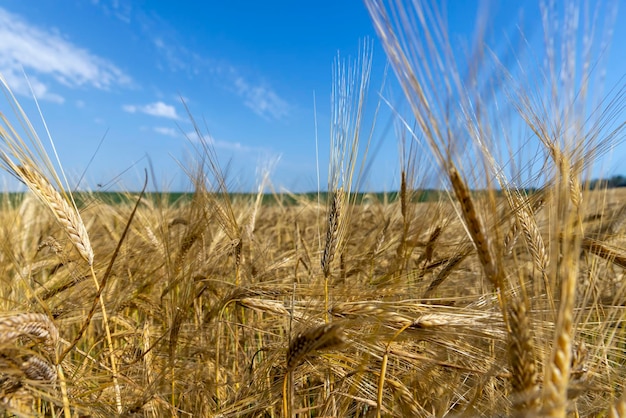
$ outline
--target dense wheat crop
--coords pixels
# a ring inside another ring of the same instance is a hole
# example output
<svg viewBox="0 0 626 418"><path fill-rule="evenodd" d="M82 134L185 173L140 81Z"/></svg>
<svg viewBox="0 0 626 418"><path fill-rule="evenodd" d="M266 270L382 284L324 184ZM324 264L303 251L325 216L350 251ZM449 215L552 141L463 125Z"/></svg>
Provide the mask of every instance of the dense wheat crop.
<svg viewBox="0 0 626 418"><path fill-rule="evenodd" d="M26 184L31 193L4 196L0 213L0 406L8 415L85 416L329 417L532 416L626 416L626 333L626 189L590 189L585 177L596 158L623 138L624 85L617 86L610 97L589 110L586 94L592 75L582 60L583 77L568 78L561 66L579 65L564 58L576 51L563 36L562 62L549 62L543 85L531 73L506 70L496 57L473 57L476 71L463 78L440 26L430 26L437 9L415 3L412 8L370 0L366 3L411 110L411 124L397 113L401 153L399 192L386 196L354 193L362 172L361 123L371 67L370 46L366 44L356 62L336 66L328 192L317 198L280 195L230 195L216 152L206 140L197 144L199 167L189 175L195 190L188 199L173 201L165 194L128 194L125 203L109 203L100 195L82 195L78 206L32 131L20 136L5 119L1 129L3 166ZM493 103L505 99L526 125L513 124L534 140L534 163L542 169L511 169L517 152L498 153L496 144L518 134L506 130ZM433 174L443 192L424 195ZM425 30L430 41L418 46L413 30ZM417 144L430 151L431 159L421 158ZM8 101L17 103L5 84ZM553 81L557 72L566 80Z"/></svg>

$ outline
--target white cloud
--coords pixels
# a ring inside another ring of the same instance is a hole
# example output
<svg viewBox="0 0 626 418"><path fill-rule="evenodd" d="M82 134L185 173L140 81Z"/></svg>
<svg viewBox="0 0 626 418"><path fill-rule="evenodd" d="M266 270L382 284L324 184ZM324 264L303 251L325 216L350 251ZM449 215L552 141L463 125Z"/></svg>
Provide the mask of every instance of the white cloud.
<svg viewBox="0 0 626 418"><path fill-rule="evenodd" d="M216 83L242 99L245 106L264 118L279 120L289 115L289 104L282 98L267 84L250 81L241 75L243 70L231 63L226 58L204 56L188 48L189 43L168 21L153 13L149 15L137 13L135 17L139 20L141 29L145 37L152 40L154 47L160 58L156 66L159 70L174 72L183 72L191 79L201 76L204 81L209 76L213 77Z"/></svg>
<svg viewBox="0 0 626 418"><path fill-rule="evenodd" d="M19 94L30 97L34 93L37 98L39 99L61 104L65 101L64 97L55 93L50 92L47 86L36 77L31 75L25 76L21 69L13 69L2 66L0 57L0 73L13 92Z"/></svg>
<svg viewBox="0 0 626 418"><path fill-rule="evenodd" d="M284 117L288 114L288 103L282 99L269 87L262 85L252 86L241 77L237 77L234 82L237 93L244 99L244 104L258 115L265 117L270 117L274 119L280 119Z"/></svg>
<svg viewBox="0 0 626 418"><path fill-rule="evenodd" d="M87 50L75 45L54 32L33 26L19 16L0 7L0 70L16 93L30 95L27 82L23 80L22 67L30 76L30 81L34 91L40 98L61 103L64 99L57 94L51 93L42 78L51 77L57 82L72 88L88 85L100 89L107 89L115 85L126 85L131 83L131 78L110 62L93 54Z"/></svg>
<svg viewBox="0 0 626 418"><path fill-rule="evenodd" d="M122 2L119 0L107 0L103 1L97 0L91 0L92 5L97 6L103 11L105 15L114 17L125 23L131 23L132 18L133 10L131 6L132 3L126 2L127 1Z"/></svg>
<svg viewBox="0 0 626 418"><path fill-rule="evenodd" d="M184 71L189 69L190 67L189 63L182 58L181 55L189 55L188 51L182 46L174 47L170 44L166 44L164 40L160 37L158 37L153 40L155 46L161 55L164 59L168 66L171 71Z"/></svg>
<svg viewBox="0 0 626 418"><path fill-rule="evenodd" d="M153 130L157 133L166 136L168 136L176 138L180 137L180 132L178 131L173 128L167 127L154 127Z"/></svg>
<svg viewBox="0 0 626 418"><path fill-rule="evenodd" d="M141 106L133 105L124 105L123 110L129 113L144 113L152 116L161 117L177 120L181 119L178 115L174 106L166 104L163 102L160 101Z"/></svg>
<svg viewBox="0 0 626 418"><path fill-rule="evenodd" d="M235 152L259 152L264 149L256 147L252 147L242 144L239 142L233 142L221 140L216 139L210 135L206 134L203 134L203 140L207 141L207 143L211 145L216 149L220 149L227 150ZM195 130L185 133L185 137L189 140L195 142L199 142L200 140L198 134Z"/></svg>

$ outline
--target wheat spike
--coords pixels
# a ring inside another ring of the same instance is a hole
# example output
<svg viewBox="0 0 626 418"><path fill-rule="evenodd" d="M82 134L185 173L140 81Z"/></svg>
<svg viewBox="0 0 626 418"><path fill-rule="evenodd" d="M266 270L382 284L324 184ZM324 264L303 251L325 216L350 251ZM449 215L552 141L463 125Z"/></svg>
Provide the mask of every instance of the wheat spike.
<svg viewBox="0 0 626 418"><path fill-rule="evenodd" d="M64 228L74 246L82 257L88 262L90 266L93 265L94 255L86 228L79 214L61 195L50 183L47 179L36 170L25 165L16 167L16 172L28 187L39 199L43 203L50 209L57 220Z"/></svg>
<svg viewBox="0 0 626 418"><path fill-rule="evenodd" d="M406 225L408 215L407 186L406 171L403 169L401 172L401 179L400 194L401 212L403 219Z"/></svg>
<svg viewBox="0 0 626 418"><path fill-rule="evenodd" d="M289 312L282 303L276 301L263 299L253 298L245 298L238 301L239 304L245 307L255 310L283 316L289 316Z"/></svg>
<svg viewBox="0 0 626 418"><path fill-rule="evenodd" d="M520 198L512 196L520 206L515 212L517 223L521 228L527 247L533 259L534 264L541 274L544 284L545 291L552 310L555 311L553 304L554 299L548 276L549 258L545 243L537 225L537 223L532 215L540 207L536 204L534 208L522 202ZM541 199L538 204L543 206L543 199Z"/></svg>
<svg viewBox="0 0 626 418"><path fill-rule="evenodd" d="M514 299L510 303L508 319L509 321L509 343L508 347L509 361L511 369L512 401L516 416L532 416L534 410L536 412L539 402L537 381L538 377L531 325L526 310L525 304L520 300Z"/></svg>
<svg viewBox="0 0 626 418"><path fill-rule="evenodd" d="M432 294L441 284L468 255L470 254L471 250L465 249L456 255L450 258L445 265L437 275L431 282L426 290L423 295L423 299L429 298Z"/></svg>
<svg viewBox="0 0 626 418"><path fill-rule="evenodd" d="M536 267L545 275L548 268L549 259L543 238L534 219L533 219L528 211L523 208L515 212L522 231Z"/></svg>
<svg viewBox="0 0 626 418"><path fill-rule="evenodd" d="M496 288L500 287L501 281L494 258L493 258L488 239L484 232L482 224L474 205L473 200L466 185L455 168L451 166L448 173L453 189L463 211L463 217L471 238L474 244L480 261L486 276Z"/></svg>
<svg viewBox="0 0 626 418"><path fill-rule="evenodd" d="M21 368L25 375L28 379L53 383L57 378L57 373L54 367L46 361L39 357L34 355L28 357L28 359L22 363Z"/></svg>
<svg viewBox="0 0 626 418"><path fill-rule="evenodd" d="M25 336L33 337L44 340L46 347L55 348L59 340L59 333L57 327L46 315L37 313L22 313L6 317L0 319L0 344L11 342L20 337Z"/></svg>
<svg viewBox="0 0 626 418"><path fill-rule="evenodd" d="M298 334L290 343L287 351L286 360L288 370L293 370L304 361L306 357L316 351L338 347L345 342L345 338L343 334L343 328L340 324L334 323L315 327Z"/></svg>
<svg viewBox="0 0 626 418"><path fill-rule="evenodd" d="M584 237L582 243L582 249L591 253L597 256L605 259L622 268L626 268L626 254L622 253L610 248L606 245L601 242L589 237Z"/></svg>
<svg viewBox="0 0 626 418"><path fill-rule="evenodd" d="M324 276L327 279L330 275L330 267L335 255L337 249L339 238L339 231L343 201L343 189L340 188L334 192L328 216L328 222L326 236L325 245L321 261L321 265Z"/></svg>
<svg viewBox="0 0 626 418"><path fill-rule="evenodd" d="M423 255L423 259L428 263L432 260L434 253L435 245L437 240L440 236L442 232L442 226L438 225L431 233L426 244Z"/></svg>
<svg viewBox="0 0 626 418"><path fill-rule="evenodd" d="M388 384L394 393L398 401L400 408L400 410L403 416L413 416L411 417L419 416L421 412L416 401L414 397L410 391L407 386L400 382L393 379L387 379Z"/></svg>
<svg viewBox="0 0 626 418"><path fill-rule="evenodd" d="M574 310L576 290L576 280L578 269L578 256L573 249L564 249L564 259L561 263L559 273L562 278L561 299L558 314L552 351L545 371L543 400L544 414L548 416L559 417L565 416L567 407L567 390L570 379L573 353L572 348ZM570 242L565 245L572 245Z"/></svg>

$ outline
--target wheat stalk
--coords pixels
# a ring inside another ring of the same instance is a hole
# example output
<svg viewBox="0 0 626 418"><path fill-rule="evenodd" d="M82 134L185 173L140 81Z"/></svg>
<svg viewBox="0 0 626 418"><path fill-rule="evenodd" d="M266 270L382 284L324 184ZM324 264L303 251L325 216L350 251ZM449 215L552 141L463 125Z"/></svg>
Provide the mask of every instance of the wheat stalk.
<svg viewBox="0 0 626 418"><path fill-rule="evenodd" d="M100 292L100 285L96 277L93 267L94 255L86 228L80 216L51 184L45 177L27 165L16 166L3 154L6 163L13 165L15 171L31 190L51 211L64 228L74 246L89 265L96 291ZM117 370L110 329L103 296L99 293L99 301L103 317L103 322L110 354L111 367L113 371L112 377L116 394L117 411L121 412L121 391L118 383Z"/></svg>
<svg viewBox="0 0 626 418"><path fill-rule="evenodd" d="M13 165L15 171L31 190L52 212L57 220L64 228L72 243L79 253L88 263L97 293L101 290L93 268L94 255L86 228L77 210L73 209L69 204L44 176L28 165L15 166L3 153L4 160ZM113 371L112 377L116 394L116 400L118 411L122 411L121 402L121 393L118 382L116 362L114 356L112 339L105 306L103 296L99 293L99 301L103 316L103 323L110 353L111 367Z"/></svg>
<svg viewBox="0 0 626 418"><path fill-rule="evenodd" d="M626 418L626 388L622 394L620 398L609 408L607 414L609 418Z"/></svg>

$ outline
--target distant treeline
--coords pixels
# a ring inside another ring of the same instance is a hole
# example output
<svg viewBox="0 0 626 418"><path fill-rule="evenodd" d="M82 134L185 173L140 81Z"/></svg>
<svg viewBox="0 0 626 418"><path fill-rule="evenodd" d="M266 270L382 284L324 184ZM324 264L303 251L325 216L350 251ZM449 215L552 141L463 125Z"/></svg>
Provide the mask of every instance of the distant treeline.
<svg viewBox="0 0 626 418"><path fill-rule="evenodd" d="M73 195L78 207L83 209L96 203L113 204L111 205L134 203L139 193L133 192L75 192ZM308 193L287 193L263 194L262 199L262 205L278 205L291 206L299 203L320 201L324 203L328 201L329 192L310 192ZM145 194L144 199L149 201L156 205L168 206L188 203L195 195L191 192L151 192ZM394 202L399 199L399 192L388 192L356 193L354 197L356 203L378 202L385 203ZM25 193L19 192L0 193L0 203L3 208L19 205L24 200ZM445 191L433 190L421 190L414 192L412 201L417 202L437 201ZM233 203L243 201L254 201L257 195L253 193L230 193L229 198Z"/></svg>
<svg viewBox="0 0 626 418"><path fill-rule="evenodd" d="M84 208L94 203L121 204L135 202L139 193L131 192L75 192L74 197L78 207ZM262 199L262 205L283 205L290 206L298 203L319 201L328 202L329 192L309 192L307 193L289 193L263 194ZM193 192L152 192L146 194L144 198L155 204L162 204L168 206L189 202L193 197ZM354 197L357 203L377 202L388 203L397 201L400 197L397 191L381 192L356 193ZM589 182L587 188L594 190L605 188L615 188L626 187L626 176L618 175L607 179L594 179ZM413 203L426 202L439 200L446 191L431 189L424 189L413 192ZM2 207L18 205L23 199L25 194L21 192L0 193L0 201ZM256 193L230 193L229 198L234 202L245 200L250 201L256 199ZM531 188L525 191L531 194L538 190ZM474 193L481 193L479 190Z"/></svg>
<svg viewBox="0 0 626 418"><path fill-rule="evenodd" d="M618 175L612 177L608 179L595 179L590 181L589 186L592 189L611 188L615 188L626 187L626 176Z"/></svg>

